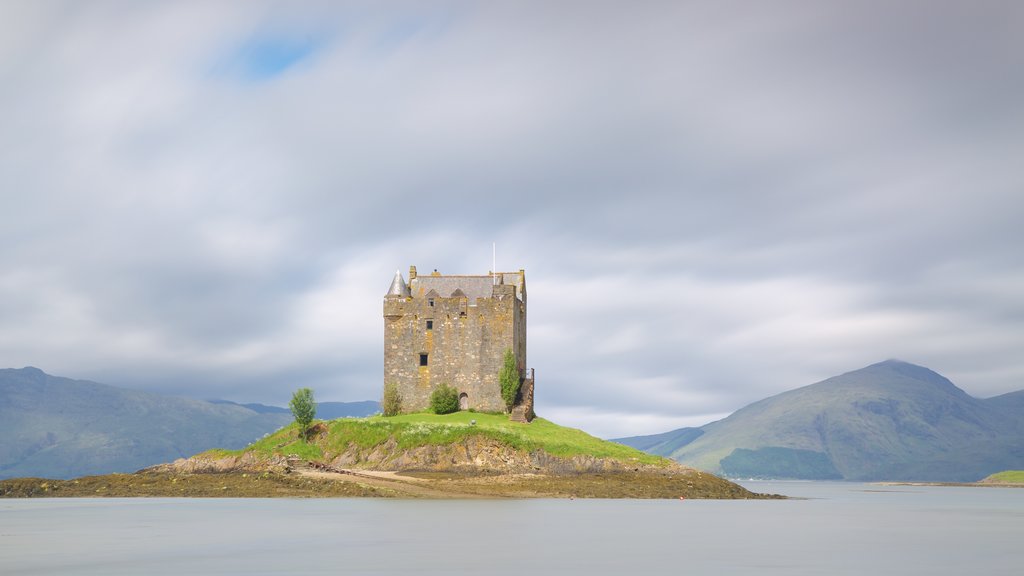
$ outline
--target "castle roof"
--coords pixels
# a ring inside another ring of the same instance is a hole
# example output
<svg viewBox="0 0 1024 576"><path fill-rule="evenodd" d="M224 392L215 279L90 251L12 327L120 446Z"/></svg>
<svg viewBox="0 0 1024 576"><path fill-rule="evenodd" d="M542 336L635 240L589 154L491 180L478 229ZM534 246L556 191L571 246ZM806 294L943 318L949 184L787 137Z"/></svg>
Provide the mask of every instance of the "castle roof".
<svg viewBox="0 0 1024 576"><path fill-rule="evenodd" d="M422 276L413 280L411 290L413 298L425 297L431 292L435 292L438 296L448 298L457 290L461 290L470 303L475 303L477 298L491 298L493 281L490 276Z"/></svg>
<svg viewBox="0 0 1024 576"><path fill-rule="evenodd" d="M491 275L437 275L418 276L411 281L410 290L413 298L422 298L433 292L440 297L466 297L471 305L479 298L491 298L495 278ZM517 289L517 295L521 300L523 296L522 278L521 273L499 273L499 283L515 285Z"/></svg>
<svg viewBox="0 0 1024 576"><path fill-rule="evenodd" d="M385 297L407 297L411 296L409 288L406 284L400 271L396 270L395 276Z"/></svg>

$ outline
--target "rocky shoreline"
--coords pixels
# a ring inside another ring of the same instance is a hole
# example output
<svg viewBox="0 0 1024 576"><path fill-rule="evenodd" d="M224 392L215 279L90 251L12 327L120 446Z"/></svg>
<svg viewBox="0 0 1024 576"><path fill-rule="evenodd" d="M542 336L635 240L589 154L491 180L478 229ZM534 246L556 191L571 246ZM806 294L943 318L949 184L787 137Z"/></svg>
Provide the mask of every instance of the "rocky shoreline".
<svg viewBox="0 0 1024 576"><path fill-rule="evenodd" d="M23 478L0 481L0 497L15 498L38 497L340 497L455 498L623 498L646 499L765 499L782 497L753 493L738 485L710 474L682 466L666 468L638 467L633 469L609 466L609 470L548 472L544 471L514 472L464 468L401 470L383 470L335 468L322 463L291 459L271 461L243 457L211 458L195 457L153 467L131 474L115 474L66 480Z"/></svg>
<svg viewBox="0 0 1024 576"><path fill-rule="evenodd" d="M903 481L899 482L876 482L872 484L883 486L936 486L959 487L1001 488L1024 488L1024 483L991 482L985 481L956 483L958 482L908 482Z"/></svg>
<svg viewBox="0 0 1024 576"><path fill-rule="evenodd" d="M252 474L239 472L178 474L141 472L133 474L119 474L85 477L72 480L55 480L24 478L0 481L0 498L76 497L240 497L263 498L286 497L387 497L410 498L623 498L646 499L767 499L781 497L753 493L729 483L706 482L692 477L631 472L560 475L539 474L470 476L453 474L417 473L386 479L376 479L342 473L272 473Z"/></svg>

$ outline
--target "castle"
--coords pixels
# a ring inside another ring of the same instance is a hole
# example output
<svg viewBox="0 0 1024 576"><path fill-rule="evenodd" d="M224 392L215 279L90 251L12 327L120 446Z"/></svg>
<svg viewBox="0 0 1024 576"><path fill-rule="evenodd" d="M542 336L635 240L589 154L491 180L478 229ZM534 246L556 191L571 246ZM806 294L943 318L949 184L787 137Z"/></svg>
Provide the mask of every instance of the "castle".
<svg viewBox="0 0 1024 576"><path fill-rule="evenodd" d="M526 293L525 272L492 272L486 275L442 275L435 270L431 275L419 276L415 266L410 266L408 285L398 270L384 299L383 313L385 322L384 380L397 386L405 413L428 409L430 394L440 385L447 384L459 390L459 408L490 412L505 411L506 405L502 398L499 374L506 349L512 351L521 380L520 393L510 415L513 420L527 422L533 418L533 370L526 371Z"/></svg>

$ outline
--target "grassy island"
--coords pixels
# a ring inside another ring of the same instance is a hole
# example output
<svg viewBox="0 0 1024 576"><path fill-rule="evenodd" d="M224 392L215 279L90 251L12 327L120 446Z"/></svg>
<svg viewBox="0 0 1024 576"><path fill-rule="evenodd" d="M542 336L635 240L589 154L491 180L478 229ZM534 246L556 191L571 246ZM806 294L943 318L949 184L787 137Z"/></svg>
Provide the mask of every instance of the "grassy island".
<svg viewBox="0 0 1024 576"><path fill-rule="evenodd" d="M345 452L365 452L386 446L390 456L398 456L411 450L427 447L458 447L471 440L487 441L524 453L542 451L551 456L561 458L586 457L612 460L626 464L640 464L660 467L671 466L673 462L665 458L648 454L624 445L599 439L579 430L560 426L538 417L530 425L511 422L506 415L466 412L444 415L420 413L388 417L348 418L316 423L312 429L310 442L301 441L294 423L244 449L235 451L215 450L204 453L199 456L241 456L247 453L254 453L266 458L294 454L307 459L333 459ZM382 464L375 458L374 466Z"/></svg>
<svg viewBox="0 0 1024 576"><path fill-rule="evenodd" d="M88 477L75 480L14 479L0 482L0 496L252 496L356 496L453 498L528 497L679 498L764 498L724 479L689 467L538 418L529 424L513 423L503 414L460 412L448 415L412 414L390 417L349 418L314 422L304 437L293 423L241 450L212 450L170 463L147 468L136 473Z"/></svg>

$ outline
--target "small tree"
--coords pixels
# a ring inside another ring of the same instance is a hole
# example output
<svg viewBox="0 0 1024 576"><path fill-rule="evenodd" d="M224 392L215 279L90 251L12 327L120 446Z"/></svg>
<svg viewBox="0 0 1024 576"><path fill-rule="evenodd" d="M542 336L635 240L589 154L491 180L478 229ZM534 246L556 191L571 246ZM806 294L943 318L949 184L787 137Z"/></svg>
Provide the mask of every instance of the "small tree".
<svg viewBox="0 0 1024 576"><path fill-rule="evenodd" d="M312 389L307 388L300 388L294 393L290 402L289 407L299 427L300 434L304 440L307 439L307 431L309 426L316 414L317 407L314 398Z"/></svg>
<svg viewBox="0 0 1024 576"><path fill-rule="evenodd" d="M437 414L449 414L459 411L459 395L458 390L445 383L433 391L430 397L430 407L431 411Z"/></svg>
<svg viewBox="0 0 1024 576"><path fill-rule="evenodd" d="M402 398L397 386L395 383L391 382L385 384L381 403L383 416L394 416L401 413L402 405Z"/></svg>
<svg viewBox="0 0 1024 576"><path fill-rule="evenodd" d="M506 349L504 353L503 364L499 372L499 378L501 389L501 394L506 406L507 411L511 411L518 395L521 383L514 356L510 349Z"/></svg>

